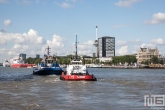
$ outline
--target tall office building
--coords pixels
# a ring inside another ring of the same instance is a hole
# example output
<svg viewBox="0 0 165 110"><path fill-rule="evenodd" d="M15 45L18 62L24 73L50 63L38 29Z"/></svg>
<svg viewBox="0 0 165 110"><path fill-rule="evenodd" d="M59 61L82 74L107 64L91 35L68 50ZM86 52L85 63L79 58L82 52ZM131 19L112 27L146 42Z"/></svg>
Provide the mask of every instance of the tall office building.
<svg viewBox="0 0 165 110"><path fill-rule="evenodd" d="M98 48L99 58L104 57L110 57L115 56L115 37L103 36L105 37L98 38Z"/></svg>
<svg viewBox="0 0 165 110"><path fill-rule="evenodd" d="M40 55L38 54L36 54L36 58L40 58Z"/></svg>
<svg viewBox="0 0 165 110"><path fill-rule="evenodd" d="M22 53L18 55L20 56L18 57L22 57L24 61L26 58L26 54Z"/></svg>

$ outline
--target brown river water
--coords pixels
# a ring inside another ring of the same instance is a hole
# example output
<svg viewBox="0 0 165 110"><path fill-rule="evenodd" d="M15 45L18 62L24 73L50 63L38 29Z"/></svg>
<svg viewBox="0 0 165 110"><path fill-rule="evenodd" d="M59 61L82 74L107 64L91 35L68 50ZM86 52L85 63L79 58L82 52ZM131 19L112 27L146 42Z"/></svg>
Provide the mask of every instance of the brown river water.
<svg viewBox="0 0 165 110"><path fill-rule="evenodd" d="M50 76L37 76L32 74L33 68L20 68L0 67L0 110L149 110L154 108L144 106L144 95L165 95L165 69L121 69L99 68L88 68L88 72L95 75L98 81L87 81L89 82L81 81L61 81L58 76L54 75Z"/></svg>

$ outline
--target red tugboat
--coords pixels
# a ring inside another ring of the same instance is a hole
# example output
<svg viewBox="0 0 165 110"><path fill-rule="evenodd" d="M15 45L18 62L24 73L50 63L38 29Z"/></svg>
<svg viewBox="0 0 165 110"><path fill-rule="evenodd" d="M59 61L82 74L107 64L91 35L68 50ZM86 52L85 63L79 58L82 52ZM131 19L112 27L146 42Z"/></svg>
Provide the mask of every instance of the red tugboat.
<svg viewBox="0 0 165 110"><path fill-rule="evenodd" d="M77 34L76 37L76 53L74 58L72 59L71 60L70 65L68 65L65 72L62 72L62 75L60 77L61 80L74 81L97 81L96 77L92 74L92 75L89 74L87 70L86 65L83 65L81 60L80 59L79 57L78 59L77 50Z"/></svg>

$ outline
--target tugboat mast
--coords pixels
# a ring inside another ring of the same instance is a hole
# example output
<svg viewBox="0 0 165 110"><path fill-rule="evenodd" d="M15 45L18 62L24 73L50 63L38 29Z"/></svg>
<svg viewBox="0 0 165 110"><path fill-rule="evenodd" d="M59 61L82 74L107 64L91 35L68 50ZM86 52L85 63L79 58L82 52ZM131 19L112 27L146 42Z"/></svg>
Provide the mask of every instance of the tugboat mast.
<svg viewBox="0 0 165 110"><path fill-rule="evenodd" d="M47 54L48 56L50 52L49 51L51 48L50 49L48 45L48 49L47 47L45 50L47 49Z"/></svg>
<svg viewBox="0 0 165 110"><path fill-rule="evenodd" d="M77 39L77 34L76 36L76 43L75 41L76 47L76 56L75 54L76 58L77 59L78 59L77 50L77 42L78 44Z"/></svg>

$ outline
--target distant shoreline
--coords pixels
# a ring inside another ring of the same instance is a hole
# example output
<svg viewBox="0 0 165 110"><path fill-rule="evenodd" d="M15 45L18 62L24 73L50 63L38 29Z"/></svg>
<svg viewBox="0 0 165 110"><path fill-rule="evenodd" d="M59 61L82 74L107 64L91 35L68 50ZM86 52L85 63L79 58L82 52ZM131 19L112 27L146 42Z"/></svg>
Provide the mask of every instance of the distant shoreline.
<svg viewBox="0 0 165 110"><path fill-rule="evenodd" d="M100 68L112 68L112 69L165 69L165 67L135 67L135 66L102 66L102 67L100 67ZM98 68L99 68L99 67Z"/></svg>

